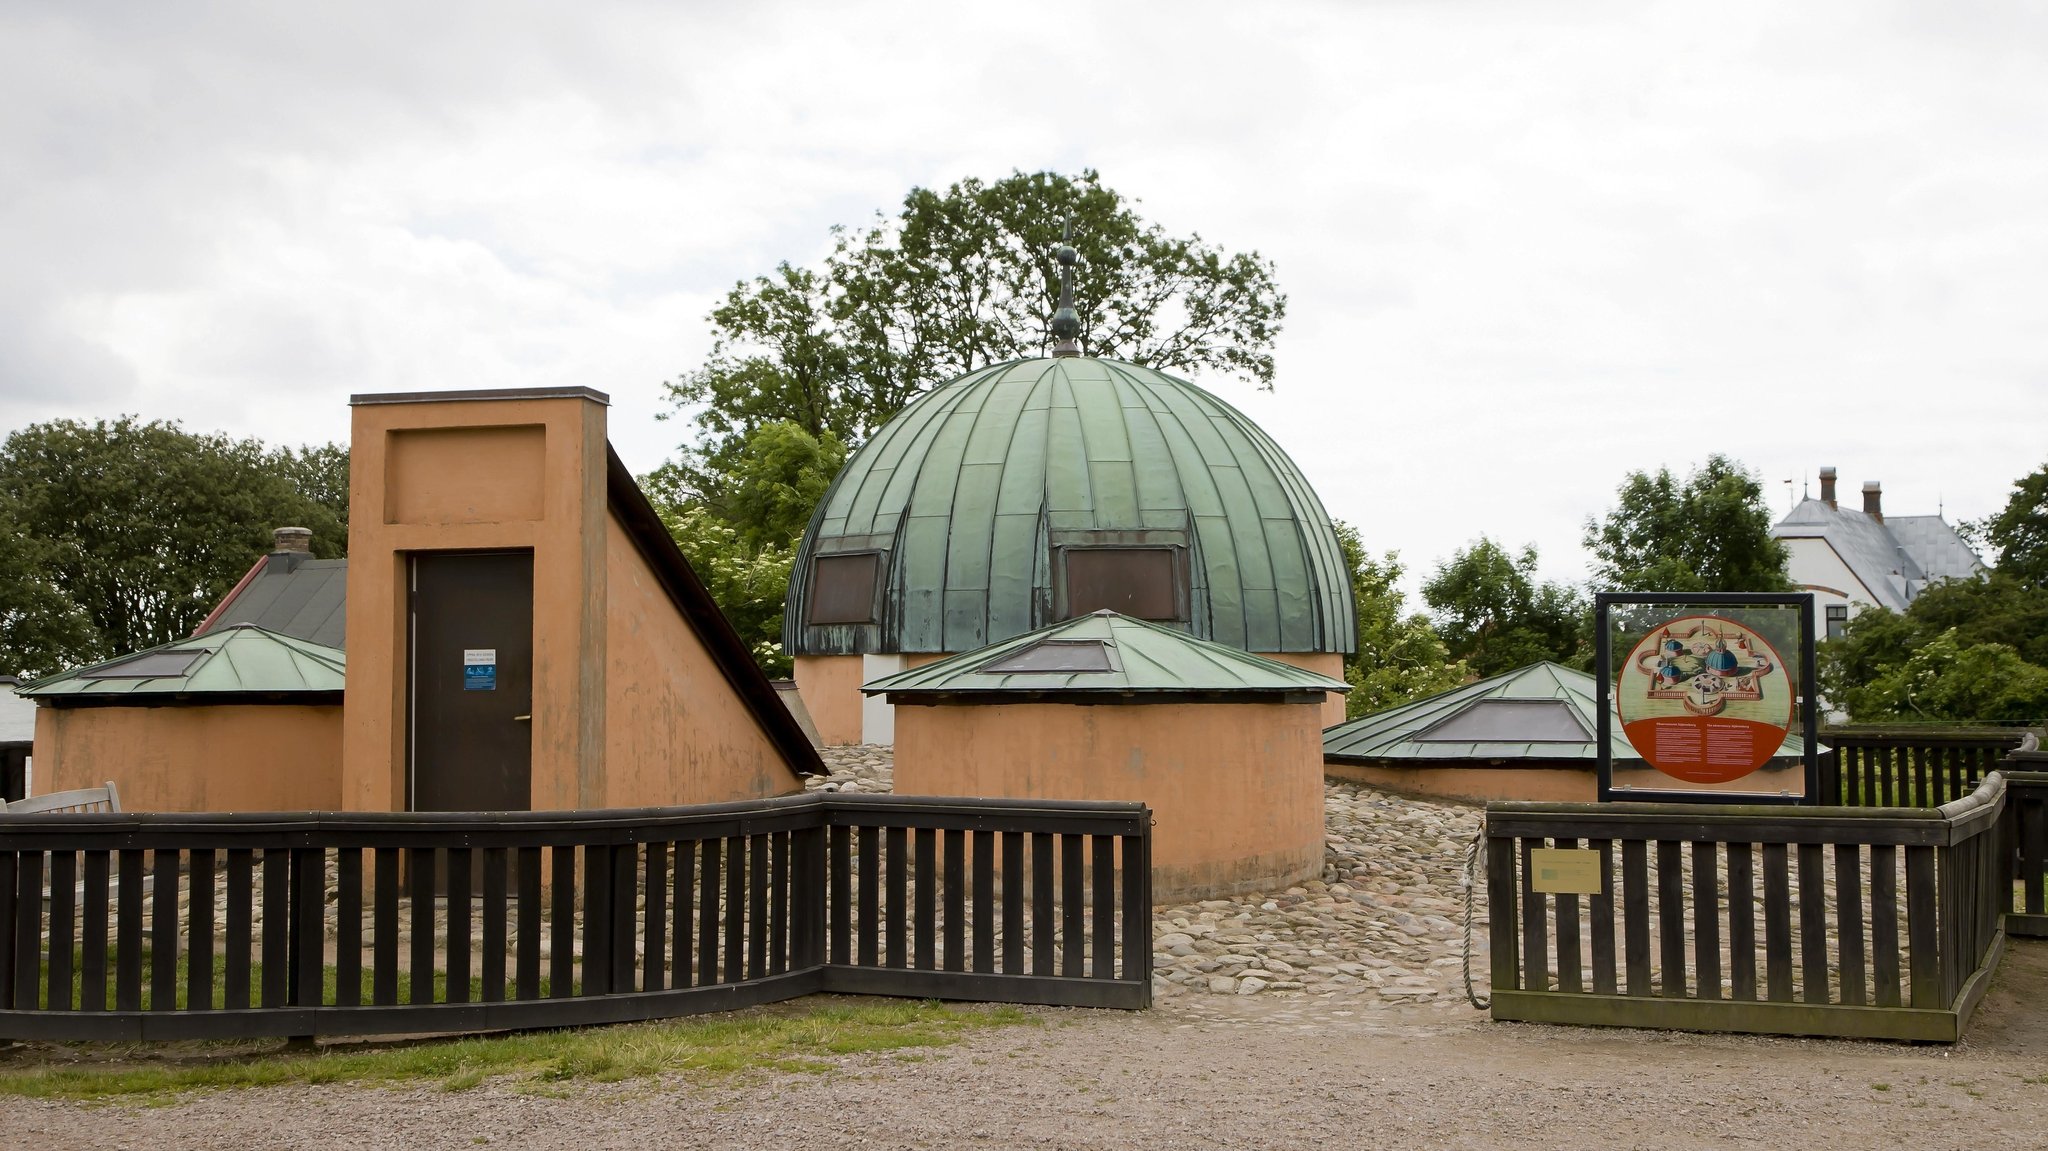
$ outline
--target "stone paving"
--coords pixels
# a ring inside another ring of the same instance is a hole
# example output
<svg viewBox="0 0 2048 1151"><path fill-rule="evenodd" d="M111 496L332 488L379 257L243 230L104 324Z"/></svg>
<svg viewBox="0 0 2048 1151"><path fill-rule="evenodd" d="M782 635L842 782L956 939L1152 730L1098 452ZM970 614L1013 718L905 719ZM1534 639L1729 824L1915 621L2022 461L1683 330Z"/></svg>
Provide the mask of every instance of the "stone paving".
<svg viewBox="0 0 2048 1151"><path fill-rule="evenodd" d="M1194 1008L1223 999L1298 1000L1301 1008L1396 1010L1402 1017L1436 1017L1470 1011L1462 983L1463 860L1482 819L1479 807L1409 799L1351 783L1326 782L1326 851L1322 876L1283 890L1154 908L1154 996ZM890 792L893 754L889 747L864 745L822 749L830 776L811 781L811 788L831 791ZM1473 979L1482 996L1486 990L1486 934L1482 891L1473 929Z"/></svg>

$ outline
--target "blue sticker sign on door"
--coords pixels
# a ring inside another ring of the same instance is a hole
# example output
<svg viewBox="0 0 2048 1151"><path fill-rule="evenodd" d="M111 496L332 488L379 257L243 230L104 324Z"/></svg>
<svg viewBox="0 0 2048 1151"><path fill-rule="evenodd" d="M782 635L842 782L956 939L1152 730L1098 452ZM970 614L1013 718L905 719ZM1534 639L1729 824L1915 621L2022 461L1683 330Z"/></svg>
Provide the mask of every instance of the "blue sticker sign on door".
<svg viewBox="0 0 2048 1151"><path fill-rule="evenodd" d="M496 691L497 663L496 649L463 649L463 691Z"/></svg>

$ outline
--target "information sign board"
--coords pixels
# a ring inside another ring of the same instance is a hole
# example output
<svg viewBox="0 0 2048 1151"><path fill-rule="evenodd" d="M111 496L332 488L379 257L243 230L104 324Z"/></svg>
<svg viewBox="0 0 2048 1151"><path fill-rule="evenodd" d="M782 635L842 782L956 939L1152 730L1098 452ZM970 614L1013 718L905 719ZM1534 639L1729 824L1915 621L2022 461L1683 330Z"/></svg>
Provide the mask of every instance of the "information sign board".
<svg viewBox="0 0 2048 1151"><path fill-rule="evenodd" d="M1811 802L1817 792L1811 595L1604 593L1596 597L1596 676L1598 680L1600 799L1707 800L1753 802Z"/></svg>
<svg viewBox="0 0 2048 1151"><path fill-rule="evenodd" d="M497 649L463 649L463 691L495 691L497 684Z"/></svg>

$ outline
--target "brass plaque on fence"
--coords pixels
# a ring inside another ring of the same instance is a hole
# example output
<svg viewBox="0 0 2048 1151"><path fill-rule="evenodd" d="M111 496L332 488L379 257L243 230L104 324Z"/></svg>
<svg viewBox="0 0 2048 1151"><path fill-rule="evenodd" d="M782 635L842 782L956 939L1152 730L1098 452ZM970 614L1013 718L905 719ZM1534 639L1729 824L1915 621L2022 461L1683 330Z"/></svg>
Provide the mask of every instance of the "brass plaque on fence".
<svg viewBox="0 0 2048 1151"><path fill-rule="evenodd" d="M1596 850L1576 849L1531 848L1529 864L1529 881L1532 892L1542 893L1598 895L1605 891L1605 878L1601 854Z"/></svg>

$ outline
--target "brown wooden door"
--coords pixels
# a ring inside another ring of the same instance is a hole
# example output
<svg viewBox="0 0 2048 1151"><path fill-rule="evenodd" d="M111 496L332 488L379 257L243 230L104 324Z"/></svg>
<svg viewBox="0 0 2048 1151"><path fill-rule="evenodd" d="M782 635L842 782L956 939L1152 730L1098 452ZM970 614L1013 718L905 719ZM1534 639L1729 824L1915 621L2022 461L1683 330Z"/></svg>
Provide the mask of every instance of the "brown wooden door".
<svg viewBox="0 0 2048 1151"><path fill-rule="evenodd" d="M421 811L530 810L531 800L533 555L530 551L477 553L419 553L410 557L410 654L409 809Z"/></svg>

